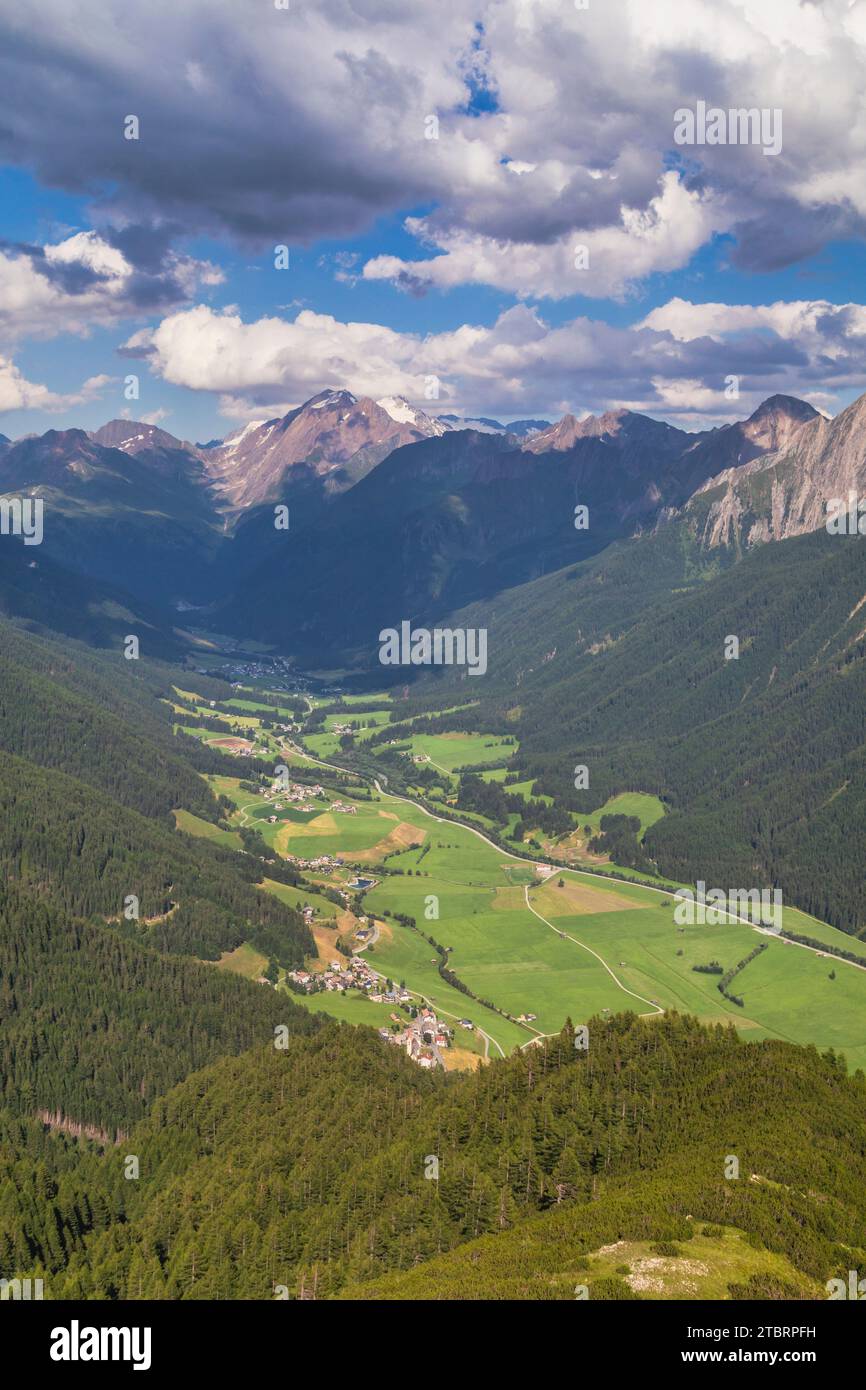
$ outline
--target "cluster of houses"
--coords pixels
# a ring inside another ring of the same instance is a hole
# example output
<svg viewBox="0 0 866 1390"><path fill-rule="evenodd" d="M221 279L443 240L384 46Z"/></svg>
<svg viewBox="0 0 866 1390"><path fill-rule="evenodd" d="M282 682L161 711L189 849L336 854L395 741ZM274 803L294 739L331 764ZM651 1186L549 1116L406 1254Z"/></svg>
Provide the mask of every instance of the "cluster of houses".
<svg viewBox="0 0 866 1390"><path fill-rule="evenodd" d="M311 798L324 798L326 794L324 787L319 784L309 786L302 784L291 784L286 788L277 786L273 788L261 787L260 792L262 798L270 803L275 811L281 811L287 805L293 805L304 813L324 809L344 814L357 815L357 807L338 799L333 801L325 808L317 807ZM269 823L276 823L277 815L269 815L268 819Z"/></svg>
<svg viewBox="0 0 866 1390"><path fill-rule="evenodd" d="M385 1028L378 1029L380 1036L396 1046L403 1047L410 1058L423 1068L430 1069L444 1066L443 1051L451 1046L453 1032L437 1018L433 1010L424 1006L407 1026L397 1033ZM397 1015L391 1015L394 1022L401 1022Z"/></svg>
<svg viewBox="0 0 866 1390"><path fill-rule="evenodd" d="M310 812L318 809L311 803L309 804L302 804L298 807L301 811ZM268 816L268 823L273 824L277 822L278 818L276 814ZM274 811L280 811L284 809L283 804L278 802L274 806Z"/></svg>
<svg viewBox="0 0 866 1390"><path fill-rule="evenodd" d="M338 960L332 961L327 971L315 973L301 969L289 972L288 978L303 989L304 993L331 992L344 993L351 989L361 990L375 1003L411 1004L412 996L404 989L397 987L388 990L384 989L381 977L373 971L364 959L355 955L344 965Z"/></svg>
<svg viewBox="0 0 866 1390"><path fill-rule="evenodd" d="M289 972L288 979L307 994L322 993L344 993L350 990L362 991L372 1002L408 1006L413 1004L412 994L398 985L386 989L384 980L357 954L345 964L337 960L332 961L327 971L315 973L302 969ZM403 1048L411 1059L424 1069L444 1067L443 1051L452 1045L453 1033L436 1015L431 1008L424 1006L408 1022L394 1011L391 1015L392 1024L401 1025L394 1030L384 1026L378 1029L380 1036L391 1044ZM472 1029L471 1021L464 1019L459 1022L464 1028Z"/></svg>
<svg viewBox="0 0 866 1390"><path fill-rule="evenodd" d="M286 805L291 804L303 812L312 812L319 809L310 798L324 796L324 788L319 784L312 786L307 786L303 784L290 784L287 788L278 786L272 788L260 787L260 793L264 799L272 804L275 812L282 811ZM278 816L270 815L267 820L270 824L276 823Z"/></svg>
<svg viewBox="0 0 866 1390"><path fill-rule="evenodd" d="M269 688L280 691L303 693L309 688L309 683L295 673L290 663L285 658L272 657L265 659L255 659L245 658L227 662L221 666L210 668L197 668L199 673L218 677L230 681L235 689L243 689L250 680L261 680L267 683Z"/></svg>
<svg viewBox="0 0 866 1390"><path fill-rule="evenodd" d="M335 869L343 867L343 859L325 854L311 859L300 858L284 853L283 857L289 862L302 869L312 869L324 874L329 874ZM343 894L344 899L348 898L348 894Z"/></svg>
<svg viewBox="0 0 866 1390"><path fill-rule="evenodd" d="M297 804L307 801L311 798L323 797L325 793L324 786L317 784L308 786L300 783L283 787L279 785L270 788L265 786L260 787L260 793L263 799L270 801L275 797L280 798L279 803L275 803L277 809L282 809L282 803L290 803ZM315 809L301 805L301 809Z"/></svg>

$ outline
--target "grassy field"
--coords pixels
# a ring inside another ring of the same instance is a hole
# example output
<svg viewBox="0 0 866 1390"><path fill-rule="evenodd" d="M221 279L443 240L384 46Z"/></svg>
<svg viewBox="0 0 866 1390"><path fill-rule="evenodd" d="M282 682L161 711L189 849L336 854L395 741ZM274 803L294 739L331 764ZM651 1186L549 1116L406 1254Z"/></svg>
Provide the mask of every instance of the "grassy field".
<svg viewBox="0 0 866 1390"><path fill-rule="evenodd" d="M618 1274L643 1298L654 1300L725 1300L731 1284L745 1285L752 1275L769 1276L809 1292L814 1298L825 1297L825 1291L816 1283L813 1287L784 1256L750 1245L743 1232L729 1227L712 1228L696 1222L696 1232L692 1239L677 1244L678 1255L660 1255L651 1242L621 1240L588 1255L589 1268L582 1278L591 1288L592 1280Z"/></svg>
<svg viewBox="0 0 866 1390"><path fill-rule="evenodd" d="M325 732L305 736L303 741L306 748L317 758L327 759L340 752L339 735Z"/></svg>
<svg viewBox="0 0 866 1390"><path fill-rule="evenodd" d="M413 756L423 756L436 768L452 775L462 767L502 761L511 757L518 751L516 742L506 743L503 739L491 734L446 733L442 734L415 734L405 741Z"/></svg>
<svg viewBox="0 0 866 1390"><path fill-rule="evenodd" d="M268 963L267 958L258 952L248 943L243 943L233 951L224 953L216 964L216 968L240 975L248 979L254 980L259 978L267 967Z"/></svg>
<svg viewBox="0 0 866 1390"><path fill-rule="evenodd" d="M417 812L408 807L388 808L379 801L354 800L342 793L334 798L355 808L355 815L327 809L306 819L303 823L293 819L284 824L274 838L274 844L280 852L311 859L323 854L342 857L353 862L379 862L383 855L421 841L424 833Z"/></svg>
<svg viewBox="0 0 866 1390"><path fill-rule="evenodd" d="M605 1009L653 1014L657 1007L693 1013L705 1021L733 1023L748 1038L769 1036L843 1050L851 1066L866 1065L866 971L757 932L746 924L677 927L672 898L644 887L566 870L540 885L533 867L518 864L461 827L432 823L427 854L407 853L389 860L389 867L406 869L406 876L389 876L364 898L373 911L407 914L450 951L449 965L470 990L514 1015L535 1013L532 1027L546 1033L558 1030L568 1015L576 1024ZM743 1009L724 998L717 988L718 977L693 970L692 966L717 960L725 970L734 966L764 941L768 948L738 976L733 991L744 999ZM415 935L394 923L392 940L377 948L381 967L410 953L402 938ZM428 895L437 898L438 919L424 918ZM530 876L529 903L539 917L527 910L524 884Z"/></svg>
<svg viewBox="0 0 866 1390"><path fill-rule="evenodd" d="M353 695L351 694L341 696L343 703L350 705L363 705L377 703L392 704L392 696L390 692L386 691L374 692L375 693Z"/></svg>
<svg viewBox="0 0 866 1390"><path fill-rule="evenodd" d="M581 825L591 825L595 831L600 827L600 821L603 816L616 814L637 817L641 820L641 837L651 825L664 816L665 810L663 803L656 796L639 792L625 792L610 798L604 806L586 815L581 814L578 818Z"/></svg>
<svg viewBox="0 0 866 1390"><path fill-rule="evenodd" d="M231 830L224 830L210 822L204 820L185 810L174 810L176 828L192 835L208 839L219 845L239 850L243 848L242 842L238 832Z"/></svg>
<svg viewBox="0 0 866 1390"><path fill-rule="evenodd" d="M656 797L647 793L627 792L611 797L603 806L590 813L571 813L575 828L567 835L554 841L540 831L535 836L543 851L555 858L565 860L579 867L590 867L602 870L613 867L617 873L624 873L635 882L660 883L657 873L625 868L612 863L608 856L590 852L588 846L592 837L600 831L600 822L605 815L620 814L637 817L641 823L638 838L642 838L647 829L665 814L664 804ZM508 837L512 835L517 817L511 817L508 828Z"/></svg>
<svg viewBox="0 0 866 1390"><path fill-rule="evenodd" d="M299 910L308 905L317 910L321 920L334 920L344 911L341 906L313 891L296 887L265 878L260 887L271 893L289 906Z"/></svg>
<svg viewBox="0 0 866 1390"><path fill-rule="evenodd" d="M391 714L389 709L381 709L356 713L342 712L327 715L324 722L325 731L332 731L335 725L345 725L355 729L361 729L368 725L374 729L390 722Z"/></svg>
<svg viewBox="0 0 866 1390"><path fill-rule="evenodd" d="M233 698L225 702L226 706L232 710L238 712L237 716L231 715L232 722L243 717L259 719L264 718L283 723L297 722L299 715L287 707L278 707L259 703L253 700L245 700ZM220 711L210 711L211 715Z"/></svg>
<svg viewBox="0 0 866 1390"><path fill-rule="evenodd" d="M289 997L313 1013L320 1013L344 1022L356 1025L362 1024L378 1028L392 1026L391 1013L399 1013L405 1023L409 1023L409 1015L392 1004L375 1003L366 996L356 992L344 994L336 992L321 992L311 995L289 993Z"/></svg>
<svg viewBox="0 0 866 1390"><path fill-rule="evenodd" d="M492 845L466 827L439 820L408 800L384 794L369 800L327 788L327 772L320 773L327 790L308 813L287 805L278 813L272 803L240 789L238 777L209 777L209 785L234 803L233 826L254 826L277 852L308 860L326 853L360 865L386 862L389 871L365 897L364 906L382 925L369 957L373 968L404 984L451 1019L467 1016L504 1052L560 1029L567 1016L577 1024L603 1012L676 1010L695 1014L704 1021L732 1023L749 1038L773 1037L841 1050L851 1066L866 1066L866 970L760 933L744 922L677 927L672 897L643 885L638 874L628 883L569 869L542 883L534 865ZM462 766L504 760L515 747L486 734L414 736L411 746L451 774ZM644 829L665 813L658 798L637 792L620 794L580 822L595 827L606 812L638 816ZM791 908L784 909L784 927L843 950L866 951L850 937ZM718 977L692 968L715 960L727 971L763 942L768 947L737 976L731 991L744 1000L740 1008L717 989ZM329 919L339 910L324 897L274 884L267 886L296 907L308 901ZM237 847L237 837L179 811L179 827ZM441 979L435 949L423 937L430 936L449 951L449 967L476 999ZM351 816L331 809L335 799L356 807ZM397 921L395 913L416 919L417 932ZM505 769L491 769L488 775L501 781ZM379 726L389 715L385 709L375 712ZM311 744L336 737L323 732ZM367 1008L368 1001L357 999L354 1010ZM532 794L528 780L519 791Z"/></svg>
<svg viewBox="0 0 866 1390"><path fill-rule="evenodd" d="M373 949L365 953L372 967L424 998L451 1023L460 1018L466 1017L491 1036L505 1054L531 1039L532 1033L505 1019L442 980L437 968L438 960L429 944L420 935L398 924L386 922L380 930L380 937Z"/></svg>
<svg viewBox="0 0 866 1390"><path fill-rule="evenodd" d="M173 723L173 733L180 732L190 737L196 738L202 741L207 738L213 736L210 730L190 726L186 726L180 723Z"/></svg>
<svg viewBox="0 0 866 1390"><path fill-rule="evenodd" d="M504 789L507 793L521 796L526 802L531 799L538 800L549 806L553 803L553 798L544 794L536 794L533 789L535 785L535 779L530 779L508 784ZM507 768L496 768L480 773L482 780L504 784L506 778L509 774Z"/></svg>

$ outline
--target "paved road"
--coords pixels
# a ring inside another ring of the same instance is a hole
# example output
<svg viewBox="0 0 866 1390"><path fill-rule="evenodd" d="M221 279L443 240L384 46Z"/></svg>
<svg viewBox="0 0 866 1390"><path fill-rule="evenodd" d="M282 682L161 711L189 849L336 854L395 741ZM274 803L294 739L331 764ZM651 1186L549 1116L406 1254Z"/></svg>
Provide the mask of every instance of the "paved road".
<svg viewBox="0 0 866 1390"><path fill-rule="evenodd" d="M380 785L380 781L387 783L387 778L382 774L371 779L378 794L407 803L437 823L458 825L476 836L495 850L516 862L537 867L538 861L524 857L504 849L475 827L453 817L440 817L429 811L413 799L386 790ZM786 941L790 945L796 945L826 959L861 970L866 968L834 954L830 951L811 947L803 944ZM619 882L610 875L591 870L582 870L574 868L563 869L557 866L556 872L566 872L579 876L603 879L607 882ZM775 936L754 923L751 919L724 910L725 917L730 921L746 925L763 936ZM303 749L290 744L291 750L324 767L341 772L347 769L314 758ZM624 882L634 882L635 886L668 898L675 896L670 890L657 888L636 880L624 880ZM634 994L618 981L614 973L599 955L599 960L622 988L629 994ZM632 996L650 1004L656 1013L663 1013L664 1009L639 995ZM528 902L528 889L524 889L528 908L547 925L552 926L534 910ZM584 949L591 950L575 938L569 938ZM536 1040L544 1035L533 1030L536 1034ZM775 937L775 939L785 942L787 938Z"/></svg>

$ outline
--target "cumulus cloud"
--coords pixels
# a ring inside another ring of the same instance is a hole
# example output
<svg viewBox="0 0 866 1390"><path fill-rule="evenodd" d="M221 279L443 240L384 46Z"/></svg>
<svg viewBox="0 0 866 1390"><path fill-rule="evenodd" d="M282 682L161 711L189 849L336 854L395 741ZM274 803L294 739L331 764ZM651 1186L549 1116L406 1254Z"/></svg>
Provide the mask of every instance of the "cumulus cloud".
<svg viewBox="0 0 866 1390"><path fill-rule="evenodd" d="M0 339L7 342L24 337L52 337L60 333L84 335L94 328L169 307L188 298L202 286L220 283L223 275L216 266L167 250L152 271L138 269L119 248L92 230L75 233L56 243L41 245L0 243Z"/></svg>
<svg viewBox="0 0 866 1390"><path fill-rule="evenodd" d="M523 297L565 298L578 293L590 298L622 297L633 283L657 271L670 271L685 265L712 233L725 227L725 219L712 196L688 189L675 172L662 176L658 195L651 199L646 210L620 206L617 224L595 228L579 227L548 245L527 242L501 241L452 229L440 231L422 219L408 219L407 229L444 253L430 259L410 262L391 256L374 257L364 265L363 278L392 280L400 287L419 292L430 287L449 289L468 283L491 285Z"/></svg>
<svg viewBox="0 0 866 1390"><path fill-rule="evenodd" d="M47 0L40 7L6 7L0 19L0 78L9 110L18 114L0 129L0 157L31 166L45 182L89 195L118 222L168 221L191 231L231 232L242 238L278 241L359 230L383 211L434 195L436 183L426 160L423 122L427 113L458 108L467 95L460 59L474 38L477 6L469 0L449 0L447 21L436 6L405 6L394 0L324 0L279 11L272 3L238 6L235 0L149 0L148 6L130 6L123 0ZM127 113L139 120L139 140L123 138Z"/></svg>
<svg viewBox="0 0 866 1390"><path fill-rule="evenodd" d="M616 294L655 271L679 268L715 234L730 233L735 263L756 270L790 264L834 237L864 235L866 188L862 175L862 74L866 45L862 7L840 0L804 4L794 0L625 0L586 8L540 0L447 0L444 5L405 5L396 0L325 0L280 11L268 3L245 6L241 24L236 0L152 0L144 7L120 0L46 0L38 6L7 6L0 20L0 81L12 116L0 129L0 156L33 168L44 181L93 197L97 215L116 225L215 233L262 245L358 233L384 213L425 207L408 227L435 255L367 262L367 278L387 278L412 291L479 282L525 295L556 296L572 291L574 241L590 246L591 268L579 293ZM722 108L780 108L784 118L783 151L770 160L756 146L675 146L674 112L701 100ZM140 139L123 140L124 115L139 117Z"/></svg>
<svg viewBox="0 0 866 1390"><path fill-rule="evenodd" d="M42 384L29 381L10 358L0 356L0 412L23 410L35 410L54 412L85 404L99 397L104 388L115 379L103 374L89 378L76 393L55 393Z"/></svg>
<svg viewBox="0 0 866 1390"><path fill-rule="evenodd" d="M651 311L642 321L642 326L670 333L677 341L688 342L706 336L717 340L751 330L767 330L781 338L800 341L822 351L831 350L833 338L851 341L861 340L866 332L866 310L859 304L835 305L825 300L803 301L780 301L767 305L730 305L722 303L693 303L677 297Z"/></svg>
<svg viewBox="0 0 866 1390"><path fill-rule="evenodd" d="M248 323L235 311L216 312L204 304L167 316L156 328L139 331L126 346L126 352L145 357L152 371L174 385L220 394L223 413L234 420L281 414L326 386L345 386L360 395L402 394L425 410L505 415L580 413L622 406L697 425L740 417L775 392L799 394L832 411L836 394L861 381L866 365L866 306L819 301L749 307L692 304L675 298L630 327L617 327L582 316L552 327L536 309L520 304L502 313L492 326L465 325L430 335L402 332L374 323L346 322L304 309L291 320L268 316ZM728 377L738 376L740 395L734 400L724 395ZM433 381L438 383L439 399L429 398Z"/></svg>

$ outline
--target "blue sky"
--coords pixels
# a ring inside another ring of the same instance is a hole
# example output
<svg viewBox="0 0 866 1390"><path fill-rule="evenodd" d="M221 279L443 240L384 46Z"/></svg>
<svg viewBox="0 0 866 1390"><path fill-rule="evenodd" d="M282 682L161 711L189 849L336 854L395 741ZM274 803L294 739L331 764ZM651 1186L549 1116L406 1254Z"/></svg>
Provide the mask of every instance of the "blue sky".
<svg viewBox="0 0 866 1390"><path fill-rule="evenodd" d="M9 107L0 132L0 430L10 436L73 425L91 429L119 413L152 420L184 438L208 439L289 408L326 385L345 385L360 395L402 394L432 413L553 416L624 405L694 429L746 415L769 393L801 394L832 414L864 390L866 335L863 182L854 132L862 98L866 24L851 7L768 0L761 17L735 2L605 6L574 13L532 0L446 5L441 20L374 0L334 0L286 15L261 6L241 32L231 5L192 0L184 15L162 0L140 14L117 2L51 0L37 12L0 20L0 84ZM706 100L778 108L785 116L785 144L776 158L757 147L674 149L673 112ZM141 380L140 401L124 399L124 379L133 371ZM122 138L127 113L139 113L139 139ZM274 246L290 246L290 268L274 269ZM587 248L588 268L571 264L577 246ZM113 21L86 31L98 8Z"/></svg>

